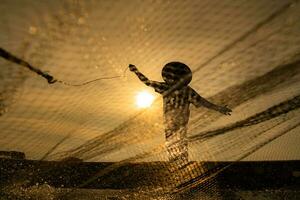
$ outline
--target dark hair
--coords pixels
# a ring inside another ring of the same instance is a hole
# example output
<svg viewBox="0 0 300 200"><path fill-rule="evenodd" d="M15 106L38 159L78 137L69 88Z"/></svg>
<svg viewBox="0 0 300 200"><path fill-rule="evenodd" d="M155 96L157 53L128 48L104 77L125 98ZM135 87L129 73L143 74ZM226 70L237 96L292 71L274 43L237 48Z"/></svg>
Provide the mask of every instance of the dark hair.
<svg viewBox="0 0 300 200"><path fill-rule="evenodd" d="M179 82L181 80L183 84L183 85L187 85L191 82L192 78L192 72L188 66L183 63L179 62L170 62L165 65L162 70L162 76L165 82L169 84L175 84Z"/></svg>

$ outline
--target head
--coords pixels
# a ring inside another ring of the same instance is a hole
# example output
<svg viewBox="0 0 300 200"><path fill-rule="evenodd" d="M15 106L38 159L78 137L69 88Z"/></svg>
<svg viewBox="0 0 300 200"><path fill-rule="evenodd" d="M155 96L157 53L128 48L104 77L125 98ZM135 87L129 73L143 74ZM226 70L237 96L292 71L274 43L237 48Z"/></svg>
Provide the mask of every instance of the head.
<svg viewBox="0 0 300 200"><path fill-rule="evenodd" d="M165 82L170 85L174 85L180 82L181 83L184 85L188 85L192 79L192 73L189 67L186 65L182 63L178 62L170 62L165 65L162 70L162 76Z"/></svg>

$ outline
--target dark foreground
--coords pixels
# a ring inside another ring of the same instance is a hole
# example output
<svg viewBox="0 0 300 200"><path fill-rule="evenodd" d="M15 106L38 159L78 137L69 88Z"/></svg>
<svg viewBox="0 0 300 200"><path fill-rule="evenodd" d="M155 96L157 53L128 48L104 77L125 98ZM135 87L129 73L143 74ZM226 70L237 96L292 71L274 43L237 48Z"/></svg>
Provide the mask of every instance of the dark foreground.
<svg viewBox="0 0 300 200"><path fill-rule="evenodd" d="M185 170L174 171L174 166L167 162L133 163L94 163L71 161L59 162L39 161L16 159L0 159L0 184L1 188L0 199L58 199L174 199L171 197L176 197L176 199L288 199L300 199L300 161L276 161L254 162L192 162L187 166Z"/></svg>

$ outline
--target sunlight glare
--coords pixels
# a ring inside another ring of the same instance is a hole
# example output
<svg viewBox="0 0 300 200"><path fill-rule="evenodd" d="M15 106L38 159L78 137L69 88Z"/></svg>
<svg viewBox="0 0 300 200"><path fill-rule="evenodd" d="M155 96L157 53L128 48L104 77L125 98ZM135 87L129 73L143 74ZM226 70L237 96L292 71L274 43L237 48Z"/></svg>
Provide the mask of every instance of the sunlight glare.
<svg viewBox="0 0 300 200"><path fill-rule="evenodd" d="M144 91L139 93L138 93L136 97L136 105L140 108L147 108L151 106L153 102L154 98L154 96L148 92Z"/></svg>

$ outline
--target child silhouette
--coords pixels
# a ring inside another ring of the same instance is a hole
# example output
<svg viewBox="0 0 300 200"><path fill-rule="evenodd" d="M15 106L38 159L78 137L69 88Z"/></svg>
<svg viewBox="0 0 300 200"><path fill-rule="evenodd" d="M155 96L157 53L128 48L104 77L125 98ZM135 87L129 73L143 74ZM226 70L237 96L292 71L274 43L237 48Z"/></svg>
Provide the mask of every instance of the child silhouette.
<svg viewBox="0 0 300 200"><path fill-rule="evenodd" d="M134 72L141 81L148 86L153 87L156 92L162 94L163 98L164 123L165 127L166 147L169 155L169 161L178 161L181 163L188 163L188 144L186 136L187 132L187 126L189 119L190 112L189 107L191 103L197 107L203 106L207 108L212 109L226 115L230 115L232 110L226 107L215 105L202 97L188 85L192 79L192 72L188 66L179 62L170 62L165 65L162 70L162 75L164 82L159 82L150 80L139 71L136 66L130 64L129 67L130 71Z"/></svg>

